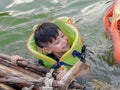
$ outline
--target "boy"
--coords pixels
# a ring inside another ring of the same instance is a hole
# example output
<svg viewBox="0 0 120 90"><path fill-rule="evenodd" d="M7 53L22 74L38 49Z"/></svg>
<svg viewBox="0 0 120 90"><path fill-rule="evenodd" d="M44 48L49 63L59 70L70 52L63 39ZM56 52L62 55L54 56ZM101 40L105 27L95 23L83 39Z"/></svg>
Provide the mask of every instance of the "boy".
<svg viewBox="0 0 120 90"><path fill-rule="evenodd" d="M59 60L62 55L70 49L70 45L69 45L67 36L63 34L60 30L60 28L56 25L52 23L48 22L46 23L42 23L44 24L39 25L35 31L34 37L36 45L40 47L41 49L42 47L42 53L47 53L48 56L53 58L57 61Z"/></svg>
<svg viewBox="0 0 120 90"><path fill-rule="evenodd" d="M60 61L61 57L68 51L69 51L71 46L70 46L68 38L61 30L56 24L49 22L44 22L46 23L40 24L38 25L34 31L34 37L33 35L34 40L33 40L37 46L38 47L40 48L40 52L42 52L42 54L46 55L54 59L56 62L61 62L62 60ZM60 80L65 74L66 72L66 70L62 70L58 71L60 72L57 76L56 78ZM64 62L65 64L69 66L73 66L71 65L69 65L67 64L73 62L72 64L74 65L74 63L75 63L81 58L75 59L77 58L73 58L71 62L68 58L67 61L69 63L67 63L65 62L66 60ZM78 43L72 45L76 46L78 45L79 48L77 49L81 49L81 48L78 44L79 44L78 41L74 40ZM76 40L75 35L78 35L78 33L73 32L70 34L75 34L74 36L72 35L69 36L73 36ZM43 64L46 64L41 62L44 62L42 61L44 60L40 60L42 65L47 66ZM72 55L69 57L73 57ZM49 62L48 60L47 65ZM74 47L73 49L75 49ZM79 38L78 39L79 41ZM80 44L81 46L81 43Z"/></svg>
<svg viewBox="0 0 120 90"><path fill-rule="evenodd" d="M48 22L47 22L45 23L44 23L40 25L38 25L36 31L35 29L34 38L35 42L38 47L42 48L42 53L45 53L43 54L47 53L47 57L48 56L55 59L57 61L59 61L60 57L66 52L70 49L70 45L69 45L67 36L63 34L60 30L60 28L56 25L52 23ZM62 79L60 78L64 76L66 72L65 70L61 70L59 74L58 76L57 74L57 79Z"/></svg>
<svg viewBox="0 0 120 90"><path fill-rule="evenodd" d="M67 36L64 35L60 30L58 26L52 23L47 22L42 24L37 26L37 28L34 33L34 38L35 42L38 47L42 48L42 53L46 54L46 52L48 56L54 58L57 62L61 56L67 51L71 48L70 47L69 45ZM66 71L64 70L59 71L62 72L55 78L60 79L61 79L61 76L62 78L64 74L65 76ZM23 57L16 56L12 56L11 60L12 59L15 63L17 59L21 59Z"/></svg>

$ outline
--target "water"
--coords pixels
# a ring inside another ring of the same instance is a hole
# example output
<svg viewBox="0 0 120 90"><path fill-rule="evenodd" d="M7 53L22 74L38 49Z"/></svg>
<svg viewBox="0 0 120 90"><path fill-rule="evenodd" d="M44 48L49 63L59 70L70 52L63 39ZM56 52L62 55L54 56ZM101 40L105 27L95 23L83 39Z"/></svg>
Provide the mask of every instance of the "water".
<svg viewBox="0 0 120 90"><path fill-rule="evenodd" d="M36 24L40 22L63 16L72 17L70 18L74 21L73 22L78 28L80 32L80 34L87 46L88 51L87 62L90 64L92 72L92 80L96 81L101 81L105 83L106 83L112 87L112 90L119 90L120 88L120 69L119 71L120 66L115 64L114 65L113 52L112 43L106 35L103 25L103 23L102 19L105 12L111 4L112 4L113 0L0 0L0 52L3 53L10 55L19 55L25 58L31 59L35 60L32 54L27 50L26 45L26 41L28 37L32 30L32 27Z"/></svg>

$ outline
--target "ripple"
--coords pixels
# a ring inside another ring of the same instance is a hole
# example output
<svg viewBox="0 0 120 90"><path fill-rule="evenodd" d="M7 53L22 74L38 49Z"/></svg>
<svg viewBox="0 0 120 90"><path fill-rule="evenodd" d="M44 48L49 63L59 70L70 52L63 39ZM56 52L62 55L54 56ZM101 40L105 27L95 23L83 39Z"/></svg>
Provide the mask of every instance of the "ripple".
<svg viewBox="0 0 120 90"><path fill-rule="evenodd" d="M113 86L118 86L120 82L119 80L120 78L120 67L117 68L116 65L114 67L113 62L111 61L115 60L113 58L112 42L105 37L105 33L103 25L102 18L104 13L111 4L112 4L113 0L13 0L9 1L5 0L0 0L2 1L0 4L1 8L0 15L0 52L13 55L16 54L29 58L33 58L31 53L28 52L26 46L25 47L26 38L28 38L28 35L31 31L34 24L45 21L49 19L54 18L61 16L66 16L71 17L80 30L81 36L87 45L87 49L89 50L89 57L86 58L91 68L93 73L92 77L95 79L100 80L103 82L107 82L107 83L112 85ZM112 63L113 64L108 65L110 64L108 62Z"/></svg>
<svg viewBox="0 0 120 90"><path fill-rule="evenodd" d="M10 12L10 15L14 16L25 15L31 14L31 13L35 11L35 9L31 10L25 11L20 12L22 11L18 12L20 11L14 11L14 10Z"/></svg>
<svg viewBox="0 0 120 90"><path fill-rule="evenodd" d="M101 15L102 17L104 12L105 12L106 8L108 8L113 2L112 1L106 4L106 2L109 2L107 1L101 1L94 3L87 6L80 10L79 14L76 16L74 16L78 18L76 19L78 23L79 20L80 22L79 23L83 24L87 22L92 22L96 23L97 19L98 21L100 17L101 19Z"/></svg>
<svg viewBox="0 0 120 90"><path fill-rule="evenodd" d="M10 8L14 6L15 5L21 4L24 3L29 3L34 1L32 0L15 0L5 8Z"/></svg>

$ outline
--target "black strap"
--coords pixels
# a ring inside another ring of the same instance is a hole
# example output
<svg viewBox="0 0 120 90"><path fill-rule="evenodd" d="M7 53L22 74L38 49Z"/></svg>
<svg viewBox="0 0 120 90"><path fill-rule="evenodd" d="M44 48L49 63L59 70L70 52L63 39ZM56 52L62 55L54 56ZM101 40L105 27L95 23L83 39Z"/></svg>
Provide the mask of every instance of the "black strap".
<svg viewBox="0 0 120 90"><path fill-rule="evenodd" d="M38 65L39 64L44 66L43 62L40 58L38 61Z"/></svg>
<svg viewBox="0 0 120 90"><path fill-rule="evenodd" d="M81 53L76 50L75 49L72 53L73 57L76 57L81 58L79 59L83 62L85 62L86 51L86 47L85 44L82 48ZM71 66L69 67L73 66L73 65L63 62L58 62L51 67L52 68L57 69L58 68L62 66L62 65ZM42 60L39 59L38 62L39 64L44 65L42 61Z"/></svg>
<svg viewBox="0 0 120 90"><path fill-rule="evenodd" d="M62 65L71 66L69 67L73 66L73 65L65 63L66 62L58 62L52 66L52 68L56 69L62 66Z"/></svg>
<svg viewBox="0 0 120 90"><path fill-rule="evenodd" d="M86 48L85 44L82 48L81 53L76 50L75 49L72 53L73 57L77 57L81 59L82 62L85 62L86 51L85 53L86 49Z"/></svg>

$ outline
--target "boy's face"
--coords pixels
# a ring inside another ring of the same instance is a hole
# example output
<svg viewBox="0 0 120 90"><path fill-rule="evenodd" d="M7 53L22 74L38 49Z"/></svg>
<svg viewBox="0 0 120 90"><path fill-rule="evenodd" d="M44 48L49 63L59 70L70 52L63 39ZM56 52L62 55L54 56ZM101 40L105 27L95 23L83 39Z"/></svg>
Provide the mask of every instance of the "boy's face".
<svg viewBox="0 0 120 90"><path fill-rule="evenodd" d="M55 40L54 38L52 42L53 43L48 43L47 49L48 48L50 52L51 53L63 53L69 50L70 49L70 45L69 45L67 36L63 34L59 29L58 31L58 35Z"/></svg>

